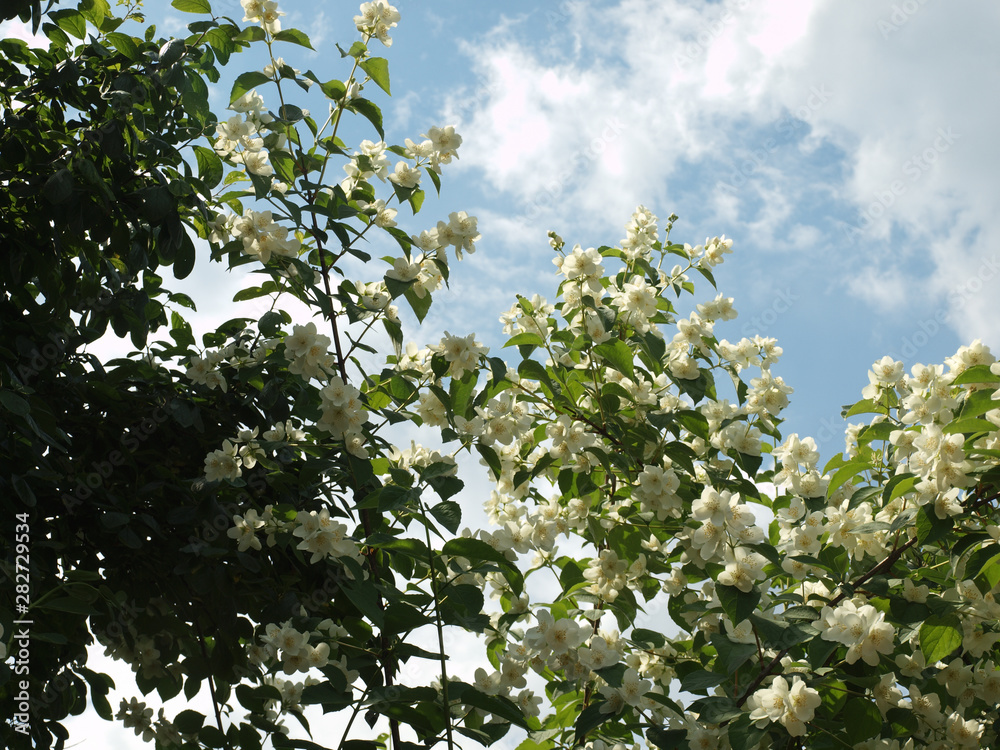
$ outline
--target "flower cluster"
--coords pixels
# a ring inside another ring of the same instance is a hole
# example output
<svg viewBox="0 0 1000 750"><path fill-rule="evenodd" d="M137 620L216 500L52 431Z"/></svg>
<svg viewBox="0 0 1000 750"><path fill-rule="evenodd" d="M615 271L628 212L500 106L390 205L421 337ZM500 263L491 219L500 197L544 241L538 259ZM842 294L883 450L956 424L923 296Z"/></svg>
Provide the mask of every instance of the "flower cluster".
<svg viewBox="0 0 1000 750"><path fill-rule="evenodd" d="M783 677L779 676L774 678L770 685L755 692L746 703L751 710L750 717L759 726L764 726L769 722L778 722L785 726L791 736L800 736L806 733L806 723L813 719L816 710L822 702L818 691L809 687L799 676L793 676L791 686Z"/></svg>
<svg viewBox="0 0 1000 750"><path fill-rule="evenodd" d="M323 334L319 334L315 323L310 322L304 325L294 325L292 333L284 338L285 354L289 361L289 371L306 379L326 380L335 370L334 358L328 351L332 340Z"/></svg>
<svg viewBox="0 0 1000 750"><path fill-rule="evenodd" d="M277 10L277 3L273 0L241 0L241 4L245 12L244 21L259 22L268 33L273 35L281 31L280 17L286 14Z"/></svg>
<svg viewBox="0 0 1000 750"><path fill-rule="evenodd" d="M263 456L263 452L257 440L258 428L251 430L242 430L236 438L224 440L222 448L211 452L205 457L205 475L207 481L212 482L225 480L232 481L242 476L242 468L252 469L256 464L259 457Z"/></svg>
<svg viewBox="0 0 1000 750"><path fill-rule="evenodd" d="M336 439L344 441L348 451L362 458L367 458L364 435L361 430L369 418L369 414L362 400L360 391L342 380L339 376L333 376L327 385L321 389L320 394L322 401L322 417L316 422L317 427L328 432Z"/></svg>
<svg viewBox="0 0 1000 750"><path fill-rule="evenodd" d="M375 37L387 47L391 47L392 41L388 32L397 25L400 19L400 14L396 8L383 0L373 0L360 5L360 15L354 17L354 22L359 32L370 37Z"/></svg>

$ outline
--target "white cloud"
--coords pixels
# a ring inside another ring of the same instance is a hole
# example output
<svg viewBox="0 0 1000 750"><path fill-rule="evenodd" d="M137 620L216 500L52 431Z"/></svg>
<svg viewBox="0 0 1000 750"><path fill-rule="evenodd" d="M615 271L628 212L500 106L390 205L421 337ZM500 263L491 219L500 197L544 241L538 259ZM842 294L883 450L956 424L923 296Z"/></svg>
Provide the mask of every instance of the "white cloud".
<svg viewBox="0 0 1000 750"><path fill-rule="evenodd" d="M43 34L33 34L29 24L14 19L0 22L0 39L12 38L19 39L27 43L31 47L41 47L47 49L49 44L48 38Z"/></svg>
<svg viewBox="0 0 1000 750"><path fill-rule="evenodd" d="M839 295L858 294L864 302L885 299L920 308L928 302L949 305L948 322L963 337L978 335L1000 338L1000 324L989 310L990 293L970 293L959 307L949 289L975 276L1000 235L995 176L1000 157L1000 146L989 130L1000 114L1000 101L989 95L1000 67L1000 51L986 34L997 25L1000 7L984 2L949 4L931 2L842 4L831 0L707 3L624 0L614 5L574 3L563 18L573 43L537 45L528 28L512 21L465 49L478 73L493 89L465 126L461 169L480 171L488 185L518 202L528 226L557 221L587 230L611 230L640 202L671 208L678 196L731 179L733 171L744 184L731 194L708 191L704 207L717 221L736 225L756 246L805 252L835 251L842 260ZM845 215L860 229L850 234L836 227ZM995 275L980 280L982 289L999 289ZM817 161L831 168L816 175ZM612 121L620 132L604 130Z"/></svg>

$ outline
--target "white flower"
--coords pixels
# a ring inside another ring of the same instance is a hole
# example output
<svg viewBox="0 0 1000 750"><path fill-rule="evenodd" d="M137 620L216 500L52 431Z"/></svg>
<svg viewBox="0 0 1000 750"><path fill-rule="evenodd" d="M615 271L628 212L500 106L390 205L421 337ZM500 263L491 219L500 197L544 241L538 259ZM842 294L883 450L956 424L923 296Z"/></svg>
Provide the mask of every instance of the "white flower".
<svg viewBox="0 0 1000 750"><path fill-rule="evenodd" d="M238 550L242 552L251 547L256 550L261 550L261 542L255 535L256 530L264 527L264 521L258 518L257 511L250 509L244 516L234 515L235 526L227 531L227 536L238 540Z"/></svg>
<svg viewBox="0 0 1000 750"><path fill-rule="evenodd" d="M248 172L261 176L270 176L274 173L271 165L268 160L268 156L267 152L261 151L245 151L242 155L242 160Z"/></svg>
<svg viewBox="0 0 1000 750"><path fill-rule="evenodd" d="M241 476L241 462L237 455L237 449L229 440L225 440L222 449L214 451L205 458L205 469L207 481L212 482L225 479L232 480Z"/></svg>
<svg viewBox="0 0 1000 750"><path fill-rule="evenodd" d="M411 167L408 163L401 161L396 164L393 173L387 179L403 188L416 188L420 181L421 173L418 168Z"/></svg>
<svg viewBox="0 0 1000 750"><path fill-rule="evenodd" d="M361 15L355 16L353 20L359 32L377 37L387 48L393 43L387 32L396 26L400 19L400 15L397 9L383 0L374 0L361 4L360 10Z"/></svg>
<svg viewBox="0 0 1000 750"><path fill-rule="evenodd" d="M822 702L817 690L808 687L796 674L790 688L784 677L776 676L770 686L756 691L746 703L751 709L750 719L762 728L769 722L779 722L784 725L791 736L800 736L806 733L805 723L812 720L815 710Z"/></svg>

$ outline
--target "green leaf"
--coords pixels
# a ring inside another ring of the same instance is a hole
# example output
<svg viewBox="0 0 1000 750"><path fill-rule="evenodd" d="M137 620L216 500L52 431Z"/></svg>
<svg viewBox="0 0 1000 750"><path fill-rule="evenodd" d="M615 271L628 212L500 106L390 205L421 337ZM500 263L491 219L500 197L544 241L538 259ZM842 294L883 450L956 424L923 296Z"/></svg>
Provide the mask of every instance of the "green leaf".
<svg viewBox="0 0 1000 750"><path fill-rule="evenodd" d="M647 731L647 738L650 744L659 750L688 750L687 733L687 729L671 729L669 730L654 726L650 726Z"/></svg>
<svg viewBox="0 0 1000 750"><path fill-rule="evenodd" d="M56 22L59 28L70 34L78 39L83 40L86 36L86 20L79 11L71 9L55 10L49 13L49 17ZM109 41L111 36L109 33Z"/></svg>
<svg viewBox="0 0 1000 750"><path fill-rule="evenodd" d="M844 726L851 744L858 744L880 732L882 725L882 716L874 702L861 697L854 697L847 701L842 713Z"/></svg>
<svg viewBox="0 0 1000 750"><path fill-rule="evenodd" d="M491 447L476 443L475 447L493 473L495 478L499 478L502 473L502 466L499 458L495 450Z"/></svg>
<svg viewBox="0 0 1000 750"><path fill-rule="evenodd" d="M309 49L314 49L307 35L301 31L296 29L289 29L280 31L273 36L273 40L289 42L300 45Z"/></svg>
<svg viewBox="0 0 1000 750"><path fill-rule="evenodd" d="M946 537L950 532L954 525L952 518L939 519L932 506L926 505L919 508L916 518L916 527L920 545L933 543Z"/></svg>
<svg viewBox="0 0 1000 750"><path fill-rule="evenodd" d="M961 622L958 616L954 614L948 614L941 616L933 616L924 621L920 628L919 635L920 646L928 665L944 659L962 644L963 638L963 630Z"/></svg>
<svg viewBox="0 0 1000 750"><path fill-rule="evenodd" d="M1000 560L1000 545L994 544L990 544L980 548L970 556L966 564L965 573L965 577L969 579L974 579L983 571L996 562ZM953 551L953 555L959 554Z"/></svg>
<svg viewBox="0 0 1000 750"><path fill-rule="evenodd" d="M725 681L726 677L722 675L704 670L696 670L684 676L681 680L681 689L688 692L701 692L711 688L715 687Z"/></svg>
<svg viewBox="0 0 1000 750"><path fill-rule="evenodd" d="M106 35L107 40L114 46L116 50L131 60L137 59L139 55L139 49L134 39L129 35L118 32L111 32Z"/></svg>
<svg viewBox="0 0 1000 750"><path fill-rule="evenodd" d="M174 275L177 280L186 278L194 268L196 256L196 250L191 238L186 231L182 231L180 239L180 243L177 249L173 266Z"/></svg>
<svg viewBox="0 0 1000 750"><path fill-rule="evenodd" d="M862 472L872 468L871 462L863 456L850 461L835 472L828 485L827 498L832 497L836 490L853 477Z"/></svg>
<svg viewBox="0 0 1000 750"><path fill-rule="evenodd" d="M591 731L612 718L610 714L601 711L605 701L595 701L580 712L576 720L575 725L576 738L577 744Z"/></svg>
<svg viewBox="0 0 1000 750"><path fill-rule="evenodd" d="M349 107L369 120L381 138L384 140L383 120L381 111L379 107L366 99L359 98L352 100Z"/></svg>
<svg viewBox="0 0 1000 750"><path fill-rule="evenodd" d="M767 733L765 729L759 728L751 720L749 714L744 714L728 724L727 731L731 750L754 750L759 747L761 741Z"/></svg>
<svg viewBox="0 0 1000 750"><path fill-rule="evenodd" d="M370 582L354 580L345 582L340 589L362 614L368 618L372 623L381 628L384 623L384 613L379 604L379 600L375 589Z"/></svg>
<svg viewBox="0 0 1000 750"><path fill-rule="evenodd" d="M431 305L432 299L432 295L427 293L422 297L418 296L411 288L406 291L405 296L419 322L423 321L427 314Z"/></svg>
<svg viewBox="0 0 1000 750"><path fill-rule="evenodd" d="M981 390L970 393L967 397L957 417L961 420L977 417L998 407L998 402L992 399L994 391L985 390Z"/></svg>
<svg viewBox="0 0 1000 750"><path fill-rule="evenodd" d="M364 43L357 41L352 44L350 49L345 53L341 48L341 53L343 57L351 56L357 59L362 59L367 53L367 47Z"/></svg>
<svg viewBox="0 0 1000 750"><path fill-rule="evenodd" d="M737 718L743 714L742 710L729 697L713 696L700 699L691 704L690 709L699 712L702 721L712 724L719 724Z"/></svg>
<svg viewBox="0 0 1000 750"><path fill-rule="evenodd" d="M991 365L976 365L968 368L954 379L952 385L961 385L983 383L1000 383L1000 376L992 374Z"/></svg>
<svg viewBox="0 0 1000 750"><path fill-rule="evenodd" d="M296 165L294 157L286 151L272 149L268 155L275 172L280 179L287 184L292 184L296 177L295 169Z"/></svg>
<svg viewBox="0 0 1000 750"><path fill-rule="evenodd" d="M503 696L491 696L466 683L453 682L454 688L459 695L458 700L465 704L484 710L523 728L528 728L522 713L514 702Z"/></svg>
<svg viewBox="0 0 1000 750"><path fill-rule="evenodd" d="M257 71L250 71L239 75L235 81L231 90L231 95L230 104L235 102L248 92L252 90L257 86L272 81L264 73Z"/></svg>
<svg viewBox="0 0 1000 750"><path fill-rule="evenodd" d="M725 635L717 633L713 635L711 642L718 652L718 656L714 665L715 669L724 669L727 675L733 674L740 666L757 653L755 644L748 644L734 643Z"/></svg>
<svg viewBox="0 0 1000 750"><path fill-rule="evenodd" d="M85 18L91 22L96 27L101 28L105 19L112 14L108 0L82 0L78 6Z"/></svg>
<svg viewBox="0 0 1000 750"><path fill-rule="evenodd" d="M172 0L171 6L183 12L212 14L210 3L207 0Z"/></svg>
<svg viewBox="0 0 1000 750"><path fill-rule="evenodd" d="M429 508L429 513L451 533L456 534L461 523L461 508L458 503L448 500L439 503Z"/></svg>
<svg viewBox="0 0 1000 750"><path fill-rule="evenodd" d="M260 332L264 335L270 337L276 335L284 321L283 316L278 312L272 310L267 312L260 318L259 325Z"/></svg>
<svg viewBox="0 0 1000 750"><path fill-rule="evenodd" d="M468 558L474 565L476 561L486 561L496 563L500 567L515 593L519 596L523 586L523 577L519 570L501 553L485 542L476 539L461 537L449 541L442 547L442 554Z"/></svg>
<svg viewBox="0 0 1000 750"><path fill-rule="evenodd" d="M221 159L214 150L201 146L194 146L195 153L198 167L199 177L210 190L215 187L221 182L223 175L223 164Z"/></svg>
<svg viewBox="0 0 1000 750"><path fill-rule="evenodd" d="M612 342L607 342L594 347L594 352L597 354L616 370L626 375L631 379L634 379L633 353L627 344L620 340L616 339Z"/></svg>
<svg viewBox="0 0 1000 750"><path fill-rule="evenodd" d="M387 60L383 58L373 57L360 63L360 66L383 91L391 96L388 66Z"/></svg>
<svg viewBox="0 0 1000 750"><path fill-rule="evenodd" d="M735 626L750 617L760 600L760 592L753 588L750 592L743 592L735 587L716 583L716 591L725 612Z"/></svg>
<svg viewBox="0 0 1000 750"><path fill-rule="evenodd" d="M997 429L995 425L985 419L975 418L958 419L946 425L942 430L946 434L954 434L958 433L973 434L983 432L991 432Z"/></svg>
<svg viewBox="0 0 1000 750"><path fill-rule="evenodd" d="M847 418L861 414L871 413L886 414L886 408L874 400L864 399L850 406L841 416Z"/></svg>
<svg viewBox="0 0 1000 750"><path fill-rule="evenodd" d="M72 175L68 169L64 168L59 170L49 177L43 185L41 189L42 195L50 202L56 205L64 202L69 199L72 194L75 185L75 181Z"/></svg>
<svg viewBox="0 0 1000 750"><path fill-rule="evenodd" d="M205 716L197 711L188 709L182 711L174 718L173 723L177 730L186 734L192 734L198 732L203 725L205 720Z"/></svg>
<svg viewBox="0 0 1000 750"><path fill-rule="evenodd" d="M522 332L512 337L504 344L504 348L512 346L532 346L545 347L545 341L538 334L530 332Z"/></svg>
<svg viewBox="0 0 1000 750"><path fill-rule="evenodd" d="M27 417L30 413L30 406L28 402L20 396L10 391L4 390L0 390L0 402L6 409L15 414L22 417Z"/></svg>

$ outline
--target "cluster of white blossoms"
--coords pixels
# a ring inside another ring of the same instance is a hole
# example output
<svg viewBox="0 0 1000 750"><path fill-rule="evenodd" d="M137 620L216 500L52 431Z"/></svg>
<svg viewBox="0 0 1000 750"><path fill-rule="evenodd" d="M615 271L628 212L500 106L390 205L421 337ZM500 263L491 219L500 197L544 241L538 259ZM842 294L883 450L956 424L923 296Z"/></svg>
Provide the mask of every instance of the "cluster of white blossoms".
<svg viewBox="0 0 1000 750"><path fill-rule="evenodd" d="M743 546L757 544L765 540L764 532L756 523L755 517L740 495L725 491L719 491L706 484L699 498L692 503L689 518L689 524L678 536L685 548L683 560L689 559L700 567L711 561L722 561L726 562L725 580L719 580L727 585L736 585L743 591L750 591L754 582L763 578L762 569L766 561L758 554L748 550Z"/></svg>
<svg viewBox="0 0 1000 750"><path fill-rule="evenodd" d="M344 381L338 376L333 376L327 385L320 390L322 402L322 414L315 426L330 433L335 439L343 440L348 451L361 458L368 458L362 427L369 419L369 413L362 400L360 391Z"/></svg>
<svg viewBox="0 0 1000 750"><path fill-rule="evenodd" d="M330 516L329 510L324 508L319 511L298 511L292 521L286 521L274 516L273 505L266 505L262 514L251 508L242 514L233 516L234 526L228 530L227 535L237 541L240 553L250 549L260 551L262 547L259 535L265 535L268 547L276 546L278 534L287 534L299 539L297 548L311 555L310 562L315 563L328 558L350 558L360 563L362 559L359 546L350 536L348 527Z"/></svg>
<svg viewBox="0 0 1000 750"><path fill-rule="evenodd" d="M349 635L343 627L328 619L318 623L314 629L299 631L289 621L279 624L268 623L259 639L262 645L253 644L250 648L250 658L258 664L267 665L280 661L282 671L286 674L306 673L314 668L319 669L330 666L339 668L348 680L348 684L357 678L357 673L347 667L346 657L337 658L339 641ZM288 683L279 679L272 681L282 692L282 712L298 709L302 688L316 682L307 677L304 683Z"/></svg>
<svg viewBox="0 0 1000 750"><path fill-rule="evenodd" d="M224 245L232 236L241 240L244 254L255 258L265 264L274 256L292 258L297 258L301 250L301 240L295 235L290 235L288 229L275 221L270 210L258 212L248 208L242 216L231 214L220 217L213 227L213 240Z"/></svg>
<svg viewBox="0 0 1000 750"><path fill-rule="evenodd" d="M164 709L160 707L157 720L153 720L153 710L144 703L133 697L128 701L121 699L119 710L115 717L118 721L122 721L124 727L133 729L136 736L141 737L144 742L151 742L155 740L158 746L167 747L179 746L190 738L182 735L170 721L165 718Z"/></svg>
<svg viewBox="0 0 1000 750"><path fill-rule="evenodd" d="M368 139L361 141L358 152L342 166L346 175L340 186L348 196L360 184L376 177L384 181L389 174L391 163L387 153L388 145L384 141L374 142Z"/></svg>
<svg viewBox="0 0 1000 750"><path fill-rule="evenodd" d="M232 481L242 476L242 468L252 469L256 465L257 459L265 454L256 439L258 434L258 427L251 430L242 430L236 438L224 440L222 447L208 454L205 459L205 474L207 482L213 482L227 480Z"/></svg>
<svg viewBox="0 0 1000 750"><path fill-rule="evenodd" d="M265 146L264 131L273 118L267 111L262 96L255 90L251 90L232 103L229 108L237 113L224 122L217 123L216 131L215 151L223 158L244 166L249 173L263 177L269 177L275 174L269 160L269 153ZM285 134L275 133L271 136L273 142L269 149L284 149L286 141Z"/></svg>
<svg viewBox="0 0 1000 750"><path fill-rule="evenodd" d="M438 345L429 347L432 353L440 353L449 364L447 375L458 380L467 372L471 372L477 369L481 358L488 354L489 349L475 339L475 333L463 337L451 334L446 330Z"/></svg>
<svg viewBox="0 0 1000 750"><path fill-rule="evenodd" d="M732 253L733 239L727 239L724 235L720 237L706 238L705 243L693 247L687 244L684 245L684 250L691 259L699 266L703 268L710 268L721 264L724 260L724 255Z"/></svg>
<svg viewBox="0 0 1000 750"><path fill-rule="evenodd" d="M434 258L424 253L401 257L394 260L392 269L386 272L386 277L405 283L410 283L410 289L418 298L423 299L441 287L444 282L444 277ZM417 243L417 238L413 237L414 242Z"/></svg>
<svg viewBox="0 0 1000 750"><path fill-rule="evenodd" d="M362 140L357 151L343 166L346 176L341 183L342 188L348 196L355 188L375 177L383 182L387 179L398 187L411 190L419 187L422 174L421 169L426 168L440 174L442 165L449 164L453 158L458 158L458 150L463 140L453 125L441 127L432 127L420 137L425 139L418 143L406 137L404 153L410 161L400 161L393 165L389 157L390 147L383 141Z"/></svg>
<svg viewBox="0 0 1000 750"><path fill-rule="evenodd" d="M284 338L285 354L289 361L289 371L306 379L324 380L336 371L334 357L328 352L332 341L327 335L319 334L315 323L310 321L304 325L294 325L292 333Z"/></svg>
<svg viewBox="0 0 1000 750"><path fill-rule="evenodd" d="M361 312L359 319L379 317L383 316L389 320L398 321L398 308L390 303L392 298L384 281L367 282L358 281L353 284L357 297L357 303Z"/></svg>
<svg viewBox="0 0 1000 750"><path fill-rule="evenodd" d="M280 17L286 15L282 12L277 10L277 2L273 0L240 0L245 13L243 21L259 22L269 34L276 34L281 30Z"/></svg>
<svg viewBox="0 0 1000 750"><path fill-rule="evenodd" d="M806 723L812 720L816 709L823 703L818 691L809 687L798 675L793 675L791 686L783 676L774 677L769 686L758 690L749 697L747 704L751 711L750 718L760 727L764 727L770 722L780 722L792 737L804 735L806 731Z"/></svg>
<svg viewBox="0 0 1000 750"><path fill-rule="evenodd" d="M877 666L880 661L880 654L891 654L894 649L893 643L895 634L893 627L885 621L885 614L877 610L870 604L849 599L842 601L835 609L828 606L823 607L820 618L814 626L821 631L823 640L838 642L847 647L846 660L848 664L853 664L860 658L869 666Z"/></svg>
<svg viewBox="0 0 1000 750"><path fill-rule="evenodd" d="M397 25L400 19L400 14L396 8L383 0L373 0L360 5L360 14L353 19L358 31L370 37L375 37L387 47L391 46L392 40L389 36L389 31Z"/></svg>

